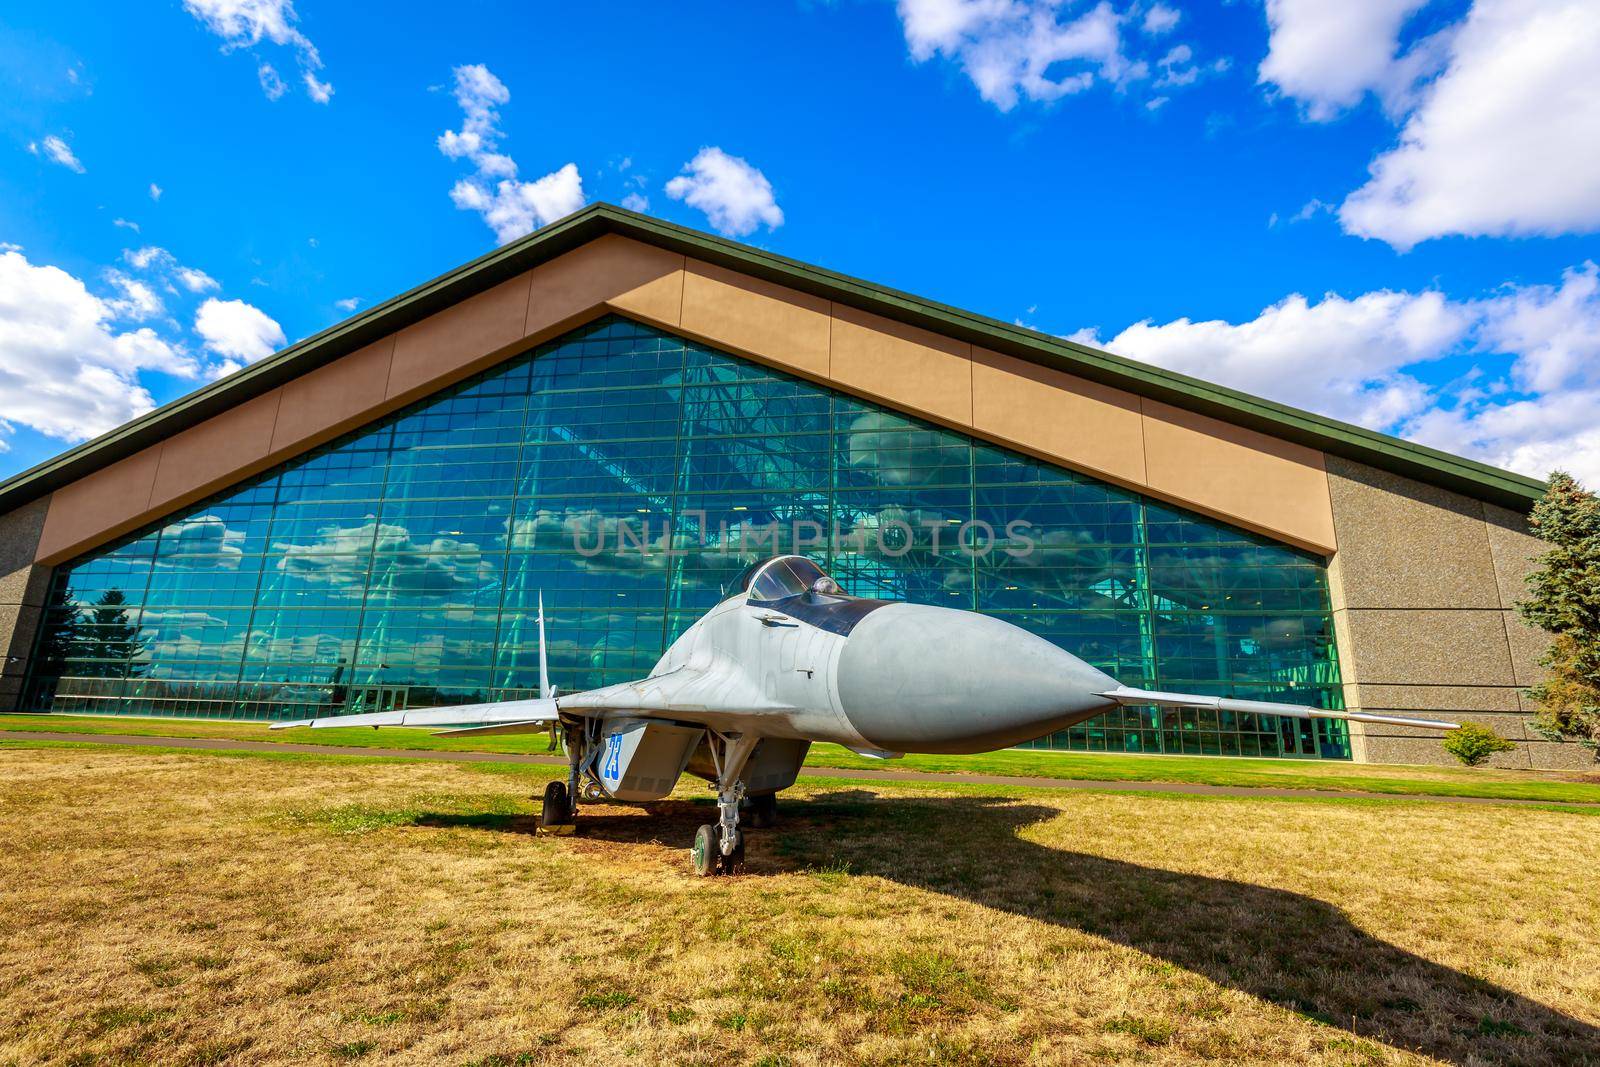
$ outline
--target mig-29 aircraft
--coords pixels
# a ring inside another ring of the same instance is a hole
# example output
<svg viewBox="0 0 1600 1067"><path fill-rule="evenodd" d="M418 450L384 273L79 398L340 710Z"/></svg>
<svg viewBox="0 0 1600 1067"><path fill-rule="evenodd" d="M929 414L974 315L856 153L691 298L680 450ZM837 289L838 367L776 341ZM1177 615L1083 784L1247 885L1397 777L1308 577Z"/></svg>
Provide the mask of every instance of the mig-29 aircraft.
<svg viewBox="0 0 1600 1067"><path fill-rule="evenodd" d="M695 874L735 872L744 863L741 805L753 826L771 825L777 792L793 784L812 741L834 742L866 756L892 759L908 752L962 754L1006 748L1071 726L1121 705L1209 708L1230 712L1454 729L1455 723L1314 708L1310 706L1133 689L1039 636L999 619L970 611L850 596L807 557L784 554L751 564L725 592L726 596L673 643L647 678L582 692L560 695L548 683L542 602L539 610L540 692L538 699L326 717L272 727L439 726L452 736L561 730L569 762L567 780L547 784L541 825L560 828L574 824L578 798L646 802L669 796L684 772L709 780L716 789L720 819L697 829L691 854Z"/></svg>

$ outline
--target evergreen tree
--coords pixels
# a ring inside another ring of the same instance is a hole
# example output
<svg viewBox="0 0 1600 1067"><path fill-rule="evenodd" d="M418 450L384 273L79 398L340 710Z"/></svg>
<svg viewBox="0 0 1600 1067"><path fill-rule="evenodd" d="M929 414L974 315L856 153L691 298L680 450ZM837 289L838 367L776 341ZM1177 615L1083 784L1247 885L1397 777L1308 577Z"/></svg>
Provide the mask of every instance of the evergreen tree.
<svg viewBox="0 0 1600 1067"><path fill-rule="evenodd" d="M87 612L86 635L90 638L82 653L103 662L85 665L85 674L107 677L138 676L148 665L135 658L145 649L137 628L129 619L126 596L120 589L114 587L106 590Z"/></svg>
<svg viewBox="0 0 1600 1067"><path fill-rule="evenodd" d="M1539 662L1548 672L1546 680L1527 691L1538 706L1537 719L1530 725L1547 736L1575 739L1591 746L1600 746L1600 497L1582 488L1570 475L1559 471L1552 473L1545 497L1534 507L1529 520L1534 533L1550 546L1538 559L1538 568L1526 578L1530 595L1517 605L1523 619L1552 635L1552 645Z"/></svg>
<svg viewBox="0 0 1600 1067"><path fill-rule="evenodd" d="M70 588L63 584L53 584L47 599L43 620L44 632L40 640L36 676L56 678L68 671L68 661L81 656L83 641L81 615L75 606Z"/></svg>

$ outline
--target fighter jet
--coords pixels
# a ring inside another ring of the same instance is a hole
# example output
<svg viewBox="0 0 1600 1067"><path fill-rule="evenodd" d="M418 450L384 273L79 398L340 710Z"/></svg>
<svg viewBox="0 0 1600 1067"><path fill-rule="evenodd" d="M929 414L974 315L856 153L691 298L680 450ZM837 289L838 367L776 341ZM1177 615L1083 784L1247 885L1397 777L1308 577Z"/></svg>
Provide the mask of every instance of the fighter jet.
<svg viewBox="0 0 1600 1067"><path fill-rule="evenodd" d="M1071 726L1121 705L1205 708L1242 713L1453 729L1456 723L1315 708L1311 706L1133 689L1039 636L999 619L971 611L851 596L807 557L785 554L753 563L724 592L724 598L677 639L645 679L562 695L548 683L542 597L538 614L540 698L495 703L331 716L272 727L449 726L448 737L560 730L568 757L568 777L547 784L540 825L559 831L574 826L579 799L644 803L669 796L685 772L712 782L717 794L718 822L699 827L690 853L693 870L700 875L736 872L744 862L741 808L755 828L772 824L776 794L794 783L812 741L835 742L867 757L895 758L909 752L963 754L1009 747Z"/></svg>

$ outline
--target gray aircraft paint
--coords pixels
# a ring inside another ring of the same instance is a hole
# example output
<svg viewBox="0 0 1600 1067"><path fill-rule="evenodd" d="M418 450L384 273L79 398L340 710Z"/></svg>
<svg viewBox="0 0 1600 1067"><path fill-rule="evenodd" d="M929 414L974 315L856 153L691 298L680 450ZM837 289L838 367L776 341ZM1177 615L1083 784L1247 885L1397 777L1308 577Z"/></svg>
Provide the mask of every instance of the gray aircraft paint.
<svg viewBox="0 0 1600 1067"><path fill-rule="evenodd" d="M973 753L1011 746L1080 722L1115 706L1116 702L1099 694L1119 686L1116 680L1042 638L1003 621L967 611L912 604L894 604L866 616L850 636L837 666L838 692L846 717L861 736L880 749L942 753Z"/></svg>
<svg viewBox="0 0 1600 1067"><path fill-rule="evenodd" d="M1212 708L1307 718L1346 718L1444 729L1455 724L1123 687L1117 680L1035 634L999 619L968 611L903 603L865 604L847 596L804 557L776 557L746 572L746 586L727 596L684 632L645 678L592 690L522 701L329 717L273 726L458 725L456 732L499 733L544 730L557 721L569 739L569 796L576 798L581 783L615 799L640 801L667 795L683 770L712 780L718 792L718 847L731 866L741 852L738 807L748 793L760 794L792 785L811 741L835 742L868 755L892 756L906 752L973 753L1007 747L1081 722L1120 704ZM541 694L553 694L543 667L544 626L540 612ZM814 582L772 589L773 575ZM770 587L760 600L746 594L765 579ZM607 770L596 765L608 751L615 758Z"/></svg>

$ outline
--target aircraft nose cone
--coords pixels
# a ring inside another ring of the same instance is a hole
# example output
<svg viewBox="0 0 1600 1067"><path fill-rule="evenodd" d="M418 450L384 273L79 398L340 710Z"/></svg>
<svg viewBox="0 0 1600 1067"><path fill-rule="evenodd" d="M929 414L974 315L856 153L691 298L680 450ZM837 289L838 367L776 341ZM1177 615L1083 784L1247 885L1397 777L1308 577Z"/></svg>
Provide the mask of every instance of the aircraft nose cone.
<svg viewBox="0 0 1600 1067"><path fill-rule="evenodd" d="M842 706L854 729L875 746L886 750L943 753L979 752L1010 746L1069 726L1115 706L1098 694L1119 685L1114 679L1038 636L1002 620L967 611L912 604L897 604L869 613L850 634L840 658L837 677Z"/></svg>

